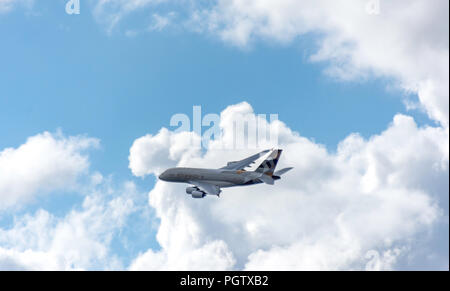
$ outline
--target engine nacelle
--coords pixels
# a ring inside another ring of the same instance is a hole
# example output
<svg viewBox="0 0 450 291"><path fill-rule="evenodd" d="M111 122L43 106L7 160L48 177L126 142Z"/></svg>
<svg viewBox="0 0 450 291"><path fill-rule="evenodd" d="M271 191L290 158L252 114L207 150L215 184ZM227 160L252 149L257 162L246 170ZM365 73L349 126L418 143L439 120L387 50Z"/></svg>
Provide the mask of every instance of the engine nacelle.
<svg viewBox="0 0 450 291"><path fill-rule="evenodd" d="M195 190L197 191L192 191L192 193L191 193L193 198L204 198L206 195L206 193L200 190Z"/></svg>
<svg viewBox="0 0 450 291"><path fill-rule="evenodd" d="M191 194L195 191L199 191L199 188L195 187L187 187L186 189L186 193L189 194Z"/></svg>

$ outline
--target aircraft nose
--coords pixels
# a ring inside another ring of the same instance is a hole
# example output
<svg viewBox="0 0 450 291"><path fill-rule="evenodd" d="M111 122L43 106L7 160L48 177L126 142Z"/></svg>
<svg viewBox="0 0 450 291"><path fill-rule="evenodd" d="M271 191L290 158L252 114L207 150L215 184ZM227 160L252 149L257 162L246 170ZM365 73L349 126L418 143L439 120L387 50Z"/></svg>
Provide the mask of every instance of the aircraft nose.
<svg viewBox="0 0 450 291"><path fill-rule="evenodd" d="M160 174L158 178L161 180L165 181L167 176L166 170L165 172L161 173L163 174Z"/></svg>

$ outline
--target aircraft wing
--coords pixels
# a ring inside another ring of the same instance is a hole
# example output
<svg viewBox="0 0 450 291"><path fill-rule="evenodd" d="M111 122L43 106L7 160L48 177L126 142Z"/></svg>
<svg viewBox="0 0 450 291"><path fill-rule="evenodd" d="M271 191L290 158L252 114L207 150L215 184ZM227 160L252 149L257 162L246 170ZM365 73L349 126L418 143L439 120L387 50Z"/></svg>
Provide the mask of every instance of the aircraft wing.
<svg viewBox="0 0 450 291"><path fill-rule="evenodd" d="M210 195L219 195L221 191L219 187L215 185L204 182L196 181L189 181L190 184L192 184L196 186L205 192Z"/></svg>
<svg viewBox="0 0 450 291"><path fill-rule="evenodd" d="M251 156L245 159L238 161L228 162L227 166L221 168L219 169L226 170L241 170L251 165L256 160L271 150L266 150Z"/></svg>

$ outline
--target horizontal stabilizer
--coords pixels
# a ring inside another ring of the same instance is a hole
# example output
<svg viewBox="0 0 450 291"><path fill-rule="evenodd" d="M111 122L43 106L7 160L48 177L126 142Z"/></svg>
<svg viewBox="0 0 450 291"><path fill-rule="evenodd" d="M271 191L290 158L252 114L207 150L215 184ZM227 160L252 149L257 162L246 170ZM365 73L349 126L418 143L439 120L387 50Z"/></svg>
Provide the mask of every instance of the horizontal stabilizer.
<svg viewBox="0 0 450 291"><path fill-rule="evenodd" d="M262 181L267 184L272 185L274 184L274 179L272 177L265 174L263 174L258 178Z"/></svg>
<svg viewBox="0 0 450 291"><path fill-rule="evenodd" d="M284 174L294 168L292 167L287 167L289 168L284 168L280 170L275 172L274 175L276 176L280 176Z"/></svg>

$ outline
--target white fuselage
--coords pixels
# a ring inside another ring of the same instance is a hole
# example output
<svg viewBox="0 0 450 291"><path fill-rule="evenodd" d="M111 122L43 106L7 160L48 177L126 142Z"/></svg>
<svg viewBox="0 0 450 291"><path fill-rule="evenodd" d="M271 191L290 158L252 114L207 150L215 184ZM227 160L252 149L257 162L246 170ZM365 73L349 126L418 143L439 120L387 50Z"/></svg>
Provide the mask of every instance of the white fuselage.
<svg viewBox="0 0 450 291"><path fill-rule="evenodd" d="M159 179L169 182L190 183L190 181L201 181L207 183L216 185L220 187L228 187L253 184L260 183L259 181L253 181L257 176L258 174L254 172L240 171L232 171L217 169L211 169L189 168L178 167L176 168L172 168L167 170L159 176Z"/></svg>

